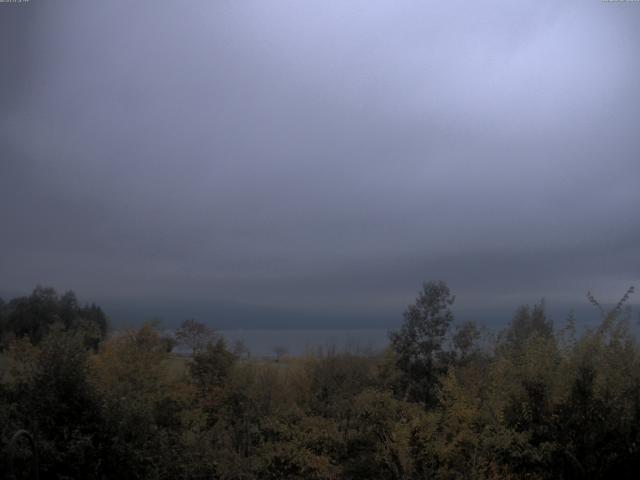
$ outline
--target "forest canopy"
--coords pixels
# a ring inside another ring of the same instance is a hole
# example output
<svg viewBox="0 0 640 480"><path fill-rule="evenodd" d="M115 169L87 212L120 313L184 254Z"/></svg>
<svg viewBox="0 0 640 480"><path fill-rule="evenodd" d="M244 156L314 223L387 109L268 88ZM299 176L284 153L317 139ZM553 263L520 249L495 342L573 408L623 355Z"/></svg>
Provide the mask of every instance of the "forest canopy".
<svg viewBox="0 0 640 480"><path fill-rule="evenodd" d="M634 478L640 468L640 350L631 329L630 288L615 307L608 311L589 293L588 298L601 315L601 323L594 329L578 329L579 320L572 316L557 326L548 317L544 303L516 308L511 322L501 331L489 332L471 322L456 323L451 307L456 299L444 282L427 282L404 313L403 323L391 333L387 350L367 354L326 350L298 357L278 356L278 361L252 358L231 347L212 328L192 319L185 321L171 340L150 322L134 329L108 332L106 314L96 305L81 306L72 291L59 296L53 289L37 287L31 295L0 303L0 477L28 478L36 467L42 478L89 479L460 479ZM26 439L14 437L23 430L34 439L38 459ZM181 356L170 351L177 341L191 353Z"/></svg>

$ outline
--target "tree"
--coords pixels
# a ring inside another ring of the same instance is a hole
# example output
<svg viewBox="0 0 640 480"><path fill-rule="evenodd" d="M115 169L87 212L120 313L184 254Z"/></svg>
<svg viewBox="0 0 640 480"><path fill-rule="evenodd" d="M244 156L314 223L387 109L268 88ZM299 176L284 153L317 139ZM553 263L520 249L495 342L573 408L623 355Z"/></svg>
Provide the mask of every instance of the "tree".
<svg viewBox="0 0 640 480"><path fill-rule="evenodd" d="M457 357L456 359L459 363L463 363L469 360L472 355L477 351L477 343L480 338L481 332L473 321L468 321L460 325L456 326L456 331L452 339L453 346Z"/></svg>
<svg viewBox="0 0 640 480"><path fill-rule="evenodd" d="M517 309L511 322L504 335L505 340L507 345L517 350L522 348L529 338L536 335L546 339L551 339L553 336L553 322L547 317L544 300L533 306L525 305L521 306Z"/></svg>
<svg viewBox="0 0 640 480"><path fill-rule="evenodd" d="M425 283L414 304L408 307L404 313L404 323L400 329L390 333L391 347L395 351L397 366L403 374L403 382L404 398L420 402L427 406L432 405L436 399L434 388L439 375L446 371L446 363L443 347L449 327L453 320L453 315L451 308L455 299L445 282L439 281Z"/></svg>
<svg viewBox="0 0 640 480"><path fill-rule="evenodd" d="M194 356L200 351L206 348L207 344L215 341L217 335L214 330L204 324L193 319L186 319L176 331L175 337L178 343L189 348Z"/></svg>
<svg viewBox="0 0 640 480"><path fill-rule="evenodd" d="M3 436L19 429L27 429L35 437L40 459L40 472L43 478L95 478L99 463L96 458L99 450L99 433L102 423L100 412L100 402L90 381L89 355L81 332L64 330L62 324L55 324L36 347L25 339L14 342L8 352L12 369L11 380L5 385L10 402L0 408L10 414L10 425L0 425Z"/></svg>
<svg viewBox="0 0 640 480"><path fill-rule="evenodd" d="M94 304L81 308L74 293L69 291L60 296L53 288L37 286L29 296L19 297L13 299L2 308L0 323L1 342L6 344L13 337L26 337L32 342L37 344L45 337L54 324L60 323L66 330L81 331L83 335L85 345L95 350L100 342L105 338L107 331L107 318L102 309Z"/></svg>
<svg viewBox="0 0 640 480"><path fill-rule="evenodd" d="M635 286L630 286L614 308L606 312L599 302L595 298L589 290L586 295L589 301L599 312L602 319L602 323L598 329L600 333L604 333L619 318L623 318L625 323L629 321L631 317L631 307L627 303L630 297L635 291Z"/></svg>
<svg viewBox="0 0 640 480"><path fill-rule="evenodd" d="M151 324L147 323L138 329L119 332L103 344L100 353L92 358L93 384L101 399L102 412L105 422L101 435L103 439L102 467L106 478L176 478L175 468L182 451L179 446L180 420L175 396L179 396L180 389L172 382L168 369L166 344L161 335Z"/></svg>
<svg viewBox="0 0 640 480"><path fill-rule="evenodd" d="M191 375L195 382L200 388L202 392L206 392L209 388L222 386L237 358L236 354L228 350L223 338L219 338L215 343L208 343L205 349L196 353L193 357L193 361L189 366Z"/></svg>

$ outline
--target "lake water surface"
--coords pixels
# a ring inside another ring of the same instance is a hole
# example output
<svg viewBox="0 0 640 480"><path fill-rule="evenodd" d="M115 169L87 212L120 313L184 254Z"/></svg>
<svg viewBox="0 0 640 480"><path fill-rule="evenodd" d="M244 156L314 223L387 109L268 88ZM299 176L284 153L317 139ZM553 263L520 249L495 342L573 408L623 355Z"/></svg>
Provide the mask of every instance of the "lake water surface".
<svg viewBox="0 0 640 480"><path fill-rule="evenodd" d="M252 356L262 357L275 355L274 351L275 347L283 347L290 355L300 355L308 351L315 351L319 348L324 349L331 349L361 353L369 351L380 351L388 345L388 330L381 329L308 330L220 330L230 348L238 341L242 341L249 350Z"/></svg>

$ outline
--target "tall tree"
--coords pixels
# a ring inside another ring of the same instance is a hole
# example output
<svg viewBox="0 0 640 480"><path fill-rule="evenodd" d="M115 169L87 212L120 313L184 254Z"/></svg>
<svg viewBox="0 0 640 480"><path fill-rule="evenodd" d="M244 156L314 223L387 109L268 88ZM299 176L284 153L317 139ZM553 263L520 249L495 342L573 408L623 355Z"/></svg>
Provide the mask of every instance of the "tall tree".
<svg viewBox="0 0 640 480"><path fill-rule="evenodd" d="M504 335L507 345L516 349L521 349L527 340L534 335L549 339L553 337L553 322L547 317L544 300L533 306L525 305L521 306L517 309L511 322Z"/></svg>
<svg viewBox="0 0 640 480"><path fill-rule="evenodd" d="M199 352L205 349L209 343L211 343L215 341L217 337L215 331L206 325L193 319L188 319L183 321L181 325L176 331L175 336L178 343L179 344L189 348L194 356Z"/></svg>
<svg viewBox="0 0 640 480"><path fill-rule="evenodd" d="M443 349L448 330L453 320L453 315L451 308L455 299L445 282L438 281L425 283L414 304L409 306L404 313L404 323L400 329L390 333L392 348L395 352L397 361L397 366L402 373L404 395L405 399L421 402L427 406L431 405L436 401L435 388L438 376L446 370L446 361Z"/></svg>
<svg viewBox="0 0 640 480"><path fill-rule="evenodd" d="M85 345L97 349L98 344L105 338L107 330L107 318L102 309L94 304L87 306L81 307L72 291L59 295L53 288L37 286L29 296L19 297L13 299L1 309L0 317L4 317L0 331L0 344L7 344L12 337L27 338L32 342L37 344L45 337L54 324L61 324L64 329L83 332Z"/></svg>

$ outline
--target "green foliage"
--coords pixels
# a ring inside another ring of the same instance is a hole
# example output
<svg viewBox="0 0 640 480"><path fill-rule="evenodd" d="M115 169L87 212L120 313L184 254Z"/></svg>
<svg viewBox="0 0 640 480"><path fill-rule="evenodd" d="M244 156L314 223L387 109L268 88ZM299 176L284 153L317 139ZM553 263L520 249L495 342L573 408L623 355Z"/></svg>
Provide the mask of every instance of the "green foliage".
<svg viewBox="0 0 640 480"><path fill-rule="evenodd" d="M345 474L346 478L399 479L407 478L412 470L413 460L409 448L412 431L413 421L421 416L421 409L414 405L395 399L390 392L381 392L375 389L367 389L354 398L354 407L356 414L347 443L348 458L345 462Z"/></svg>
<svg viewBox="0 0 640 480"><path fill-rule="evenodd" d="M409 306L404 313L404 323L400 329L390 333L392 354L388 359L394 361L397 371L393 387L399 397L405 400L422 403L426 408L433 408L437 403L437 391L439 379L447 370L450 365L465 363L479 353L477 345L480 338L480 331L472 321L456 326L455 332L451 332L453 317L451 307L455 300L448 287L444 282L429 282L424 284L414 304ZM393 372L387 368L388 375Z"/></svg>
<svg viewBox="0 0 640 480"><path fill-rule="evenodd" d="M203 393L212 388L222 387L229 374L231 369L237 358L235 354L227 350L224 339L220 338L214 343L208 343L204 349L197 352L193 357L192 361L189 366L191 375L194 381Z"/></svg>
<svg viewBox="0 0 640 480"><path fill-rule="evenodd" d="M176 330L175 337L177 344L187 347L192 353L194 355L207 347L208 344L213 342L217 339L214 330L202 323L192 319L188 319L183 321L180 327Z"/></svg>
<svg viewBox="0 0 640 480"><path fill-rule="evenodd" d="M7 303L0 302L0 350L8 345L13 338L27 338L33 343L37 344L45 337L54 324L61 324L65 329L81 332L86 346L96 349L100 341L105 338L107 331L107 318L102 309L94 304L84 306L80 306L74 293L70 291L60 296L54 289L37 286L29 296L15 298Z"/></svg>
<svg viewBox="0 0 640 480"><path fill-rule="evenodd" d="M310 381L311 395L309 407L313 413L322 416L337 416L344 410L345 404L365 388L374 385L375 380L370 359L350 354L337 354L332 351L320 356L308 358L305 366L307 375Z"/></svg>
<svg viewBox="0 0 640 480"><path fill-rule="evenodd" d="M174 390L168 368L166 348L163 337L149 324L145 324L140 329L121 332L104 343L99 354L92 358L93 384L102 401L102 414L105 426L100 433L103 438L104 458L102 468L109 478L168 478L177 468L176 459L181 456L180 437L182 428L181 411L183 406L178 389Z"/></svg>
<svg viewBox="0 0 640 480"><path fill-rule="evenodd" d="M47 478L94 478L99 461L99 449L93 438L93 433L101 428L99 399L90 385L89 358L82 333L65 330L60 325L52 327L37 347L26 341L12 345L8 352L11 359L11 380L4 385L4 406L10 413L7 418L3 418L2 432L4 438L19 428L28 429L38 440L41 473Z"/></svg>
<svg viewBox="0 0 640 480"><path fill-rule="evenodd" d="M613 310L604 312L599 327L578 334L573 316L561 332L555 333L542 305L520 308L495 344L480 344L480 332L472 322L452 327L452 295L444 283L428 283L405 315L405 325L391 335L391 346L381 355L356 355L330 351L298 358L285 356L279 362L242 358L228 349L223 339L194 324L193 357L171 355L166 340L152 324L114 334L95 349L80 318L87 319L71 294L58 297L48 290L38 291L29 302L0 305L3 329L9 312L24 319L21 335L13 322L0 359L0 476L8 475L6 442L18 428L33 432L41 458L41 478L208 479L241 480L284 479L350 480L487 479L634 479L640 467L640 349L631 332L629 311L624 307L631 289ZM20 479L28 473L28 452L19 448Z"/></svg>
<svg viewBox="0 0 640 480"><path fill-rule="evenodd" d="M530 338L535 335L548 339L553 337L553 323L548 319L546 315L544 302L533 306L525 305L518 308L509 326L502 336L505 347L513 349L521 349Z"/></svg>

